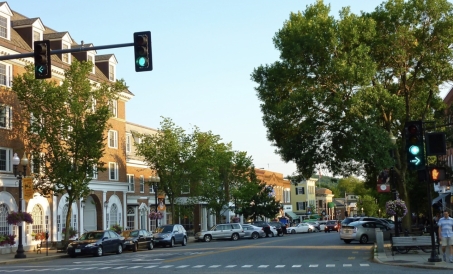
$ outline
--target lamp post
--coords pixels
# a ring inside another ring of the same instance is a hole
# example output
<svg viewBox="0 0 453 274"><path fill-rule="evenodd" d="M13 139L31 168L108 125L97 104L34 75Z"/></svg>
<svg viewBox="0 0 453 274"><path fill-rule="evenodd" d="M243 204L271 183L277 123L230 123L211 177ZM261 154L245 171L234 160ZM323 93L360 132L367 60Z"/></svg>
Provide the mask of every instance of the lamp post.
<svg viewBox="0 0 453 274"><path fill-rule="evenodd" d="M395 177L394 169L393 165L390 169L390 175L389 173L390 178L390 182L394 196L394 200L397 200L398 198L398 194ZM397 139L390 131L390 140L394 147L392 149L391 154L393 159L395 160L395 147ZM398 216L395 215L395 236L398 237L399 235L399 220Z"/></svg>
<svg viewBox="0 0 453 274"><path fill-rule="evenodd" d="M154 190L155 200L155 209L156 215L158 212L158 195L157 197L158 189L158 184L160 181L160 177L158 176L152 176L151 179L152 185ZM156 216L156 229L158 226L158 219Z"/></svg>
<svg viewBox="0 0 453 274"><path fill-rule="evenodd" d="M362 214L361 212L362 216L364 216L363 213L363 207L361 208Z"/></svg>
<svg viewBox="0 0 453 274"><path fill-rule="evenodd" d="M381 209L380 208L378 209L379 213L379 219L381 216Z"/></svg>
<svg viewBox="0 0 453 274"><path fill-rule="evenodd" d="M17 154L18 153L15 153L12 160L14 176L19 180L19 208L18 210L20 214L22 211L22 204L23 200L22 193L22 179L26 174L26 168L28 164L28 159L25 154L25 152L23 156L20 160ZM16 252L15 258L26 258L26 255L24 253L22 234L22 229L23 221L19 222L18 248ZM23 172L19 171L18 173L17 168L20 163L23 167Z"/></svg>

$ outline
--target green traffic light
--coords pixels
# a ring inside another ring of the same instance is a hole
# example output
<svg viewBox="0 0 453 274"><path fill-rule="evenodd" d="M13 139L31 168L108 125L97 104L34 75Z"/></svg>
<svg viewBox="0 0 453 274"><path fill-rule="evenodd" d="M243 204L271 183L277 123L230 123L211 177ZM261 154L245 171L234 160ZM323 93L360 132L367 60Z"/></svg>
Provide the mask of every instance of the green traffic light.
<svg viewBox="0 0 453 274"><path fill-rule="evenodd" d="M420 148L417 146L413 145L409 147L409 151L412 155L416 155L420 152Z"/></svg>
<svg viewBox="0 0 453 274"><path fill-rule="evenodd" d="M144 57L139 57L136 62L137 62L138 65L142 67L146 66L146 58Z"/></svg>

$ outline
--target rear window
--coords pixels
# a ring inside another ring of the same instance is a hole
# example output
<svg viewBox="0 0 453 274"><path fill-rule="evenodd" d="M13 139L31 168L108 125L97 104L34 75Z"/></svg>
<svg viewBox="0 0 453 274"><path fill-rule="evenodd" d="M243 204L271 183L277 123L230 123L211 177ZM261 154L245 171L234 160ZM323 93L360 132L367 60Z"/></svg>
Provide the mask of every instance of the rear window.
<svg viewBox="0 0 453 274"><path fill-rule="evenodd" d="M332 225L337 223L337 221L328 221L327 223L328 225Z"/></svg>

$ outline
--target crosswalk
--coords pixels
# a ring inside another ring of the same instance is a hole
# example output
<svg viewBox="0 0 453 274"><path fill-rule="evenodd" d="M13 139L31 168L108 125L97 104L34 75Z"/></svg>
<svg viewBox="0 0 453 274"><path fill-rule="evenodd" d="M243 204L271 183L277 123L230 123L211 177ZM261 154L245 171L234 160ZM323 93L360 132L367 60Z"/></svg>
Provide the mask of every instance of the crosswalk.
<svg viewBox="0 0 453 274"><path fill-rule="evenodd" d="M28 272L26 273L39 272L66 271L72 271L77 270L82 271L89 270L100 271L105 270L109 271L116 270L143 269L182 269L186 268L199 269L203 268L210 269L250 269L254 268L261 269L279 269L288 268L292 269L311 268L330 268L341 267L345 268L362 267L369 267L369 263L362 263L358 264L303 264L281 265L248 265L250 264L242 265L176 265L160 264L146 265L124 266L115 266L79 267L81 266L72 267L39 268L15 269L0 269L0 273L21 273Z"/></svg>

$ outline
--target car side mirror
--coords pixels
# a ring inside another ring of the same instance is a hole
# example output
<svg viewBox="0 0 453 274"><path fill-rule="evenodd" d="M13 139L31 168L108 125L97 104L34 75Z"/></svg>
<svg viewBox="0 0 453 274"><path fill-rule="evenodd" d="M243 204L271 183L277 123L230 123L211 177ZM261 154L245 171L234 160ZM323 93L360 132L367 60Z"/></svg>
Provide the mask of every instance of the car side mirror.
<svg viewBox="0 0 453 274"><path fill-rule="evenodd" d="M103 237L102 240L103 241L109 238L107 237Z"/></svg>

